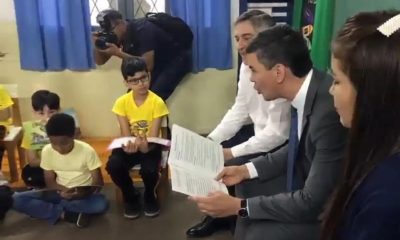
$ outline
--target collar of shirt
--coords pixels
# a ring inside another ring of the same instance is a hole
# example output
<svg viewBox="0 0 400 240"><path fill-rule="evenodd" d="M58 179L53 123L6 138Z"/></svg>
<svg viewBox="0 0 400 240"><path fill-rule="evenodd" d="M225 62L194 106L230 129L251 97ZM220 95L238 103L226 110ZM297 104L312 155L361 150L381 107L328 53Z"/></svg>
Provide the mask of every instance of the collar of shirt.
<svg viewBox="0 0 400 240"><path fill-rule="evenodd" d="M298 119L298 135L299 139L301 137L302 129L302 124L304 108L305 103L308 90L311 80L313 72L312 68L307 75L306 78L302 84L301 88L300 88L295 97L292 101L291 103L293 107L297 109Z"/></svg>

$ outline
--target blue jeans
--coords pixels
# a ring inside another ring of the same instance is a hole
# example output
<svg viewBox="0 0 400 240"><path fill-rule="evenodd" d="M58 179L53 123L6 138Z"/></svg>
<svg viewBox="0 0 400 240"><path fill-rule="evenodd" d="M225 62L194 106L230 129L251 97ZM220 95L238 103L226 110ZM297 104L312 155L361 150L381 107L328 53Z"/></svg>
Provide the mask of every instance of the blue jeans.
<svg viewBox="0 0 400 240"><path fill-rule="evenodd" d="M17 211L28 215L34 218L48 220L51 224L55 224L61 216L64 211L89 214L100 214L105 212L108 207L108 203L103 194L93 194L85 199L73 200L68 200L64 199L55 191L39 191L33 190L25 192L14 193L13 198L14 199L13 208Z"/></svg>

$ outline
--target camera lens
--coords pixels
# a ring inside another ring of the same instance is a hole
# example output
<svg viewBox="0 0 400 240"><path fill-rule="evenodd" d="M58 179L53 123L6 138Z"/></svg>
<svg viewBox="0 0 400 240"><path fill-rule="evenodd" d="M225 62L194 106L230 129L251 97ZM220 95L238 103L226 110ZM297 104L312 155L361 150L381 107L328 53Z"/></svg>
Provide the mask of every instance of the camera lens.
<svg viewBox="0 0 400 240"><path fill-rule="evenodd" d="M95 46L99 49L103 50L108 48L106 44L107 42L105 38L104 37L100 37L98 38L97 38L95 42Z"/></svg>

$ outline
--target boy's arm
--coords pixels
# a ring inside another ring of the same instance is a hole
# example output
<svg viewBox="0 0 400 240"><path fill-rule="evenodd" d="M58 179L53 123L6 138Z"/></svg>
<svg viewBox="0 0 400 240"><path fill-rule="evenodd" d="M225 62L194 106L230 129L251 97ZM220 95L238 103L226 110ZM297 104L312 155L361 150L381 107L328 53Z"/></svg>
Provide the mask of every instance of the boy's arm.
<svg viewBox="0 0 400 240"><path fill-rule="evenodd" d="M123 116L117 115L116 114L117 118L120 128L121 136L123 137L127 137L131 136L130 128L129 127L129 123L127 117Z"/></svg>
<svg viewBox="0 0 400 240"><path fill-rule="evenodd" d="M29 149L25 149L26 157L26 159L28 163L31 167L40 167L40 164L41 160L39 155L37 151Z"/></svg>
<svg viewBox="0 0 400 240"><path fill-rule="evenodd" d="M152 150L153 149L155 145L153 144L149 144L147 141L146 137L137 137L135 143L137 146L139 151L143 153L146 153ZM159 137L160 130L163 116L162 117L156 118L153 120L149 130L149 133L148 137Z"/></svg>
<svg viewBox="0 0 400 240"><path fill-rule="evenodd" d="M53 189L61 191L68 191L68 187L67 189L66 187L61 185L56 182L56 173L54 171L50 170L44 170L45 183L46 183L47 188Z"/></svg>
<svg viewBox="0 0 400 240"><path fill-rule="evenodd" d="M90 195L99 191L100 191L100 188L95 188L100 186L104 186L104 183L100 168L100 167L96 169L90 171L92 178L92 186L97 186L95 187L89 188L77 188L73 195L71 199L81 199L86 197Z"/></svg>
<svg viewBox="0 0 400 240"><path fill-rule="evenodd" d="M97 186L104 186L104 183L100 168L96 168L98 169L95 169L91 171L90 171L92 178L92 185Z"/></svg>
<svg viewBox="0 0 400 240"><path fill-rule="evenodd" d="M159 137L160 130L161 126L162 120L164 116L161 117L157 118L155 118L152 122L152 123L150 127L149 135L147 136L152 137Z"/></svg>

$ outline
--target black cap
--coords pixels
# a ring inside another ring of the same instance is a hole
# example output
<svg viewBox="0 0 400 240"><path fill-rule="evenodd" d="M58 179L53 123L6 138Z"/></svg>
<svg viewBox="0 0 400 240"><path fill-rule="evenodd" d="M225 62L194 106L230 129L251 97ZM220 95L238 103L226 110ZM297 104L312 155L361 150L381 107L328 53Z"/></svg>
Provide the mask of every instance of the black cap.
<svg viewBox="0 0 400 240"><path fill-rule="evenodd" d="M103 31L110 32L112 29L112 25L111 23L116 20L121 20L123 19L122 14L117 11L118 10L111 9L107 9L100 12L99 13L96 18L96 20L99 24Z"/></svg>

